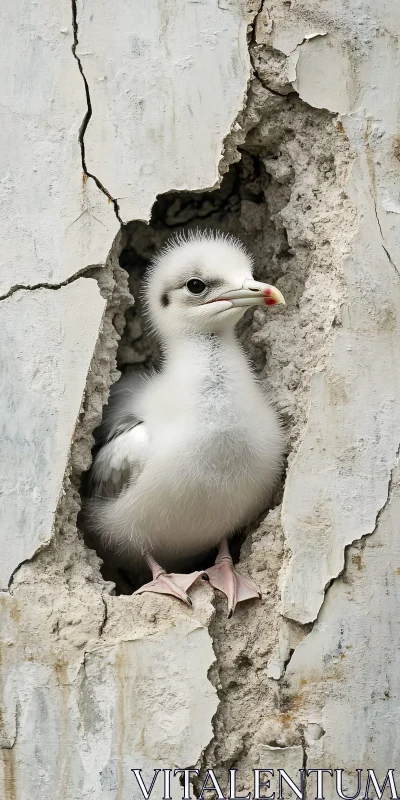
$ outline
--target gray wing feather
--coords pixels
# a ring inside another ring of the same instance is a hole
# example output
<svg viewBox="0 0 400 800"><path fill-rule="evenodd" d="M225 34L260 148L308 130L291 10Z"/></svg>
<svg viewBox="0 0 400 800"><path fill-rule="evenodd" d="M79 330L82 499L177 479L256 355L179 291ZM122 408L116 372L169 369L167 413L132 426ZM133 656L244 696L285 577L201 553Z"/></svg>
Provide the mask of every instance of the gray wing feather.
<svg viewBox="0 0 400 800"><path fill-rule="evenodd" d="M101 445L109 441L113 438L131 429L143 421L135 410L135 401L142 387L149 375L143 372L129 376L123 377L111 387L108 403L104 409L102 422L95 432L95 437L96 445Z"/></svg>
<svg viewBox="0 0 400 800"><path fill-rule="evenodd" d="M112 387L108 404L105 409L102 422L96 432L96 439L97 451L89 474L88 487L90 496L98 498L115 498L129 486L136 481L143 468L147 456L148 446L148 435L146 425L135 412L135 399L146 375L136 375L123 378Z"/></svg>

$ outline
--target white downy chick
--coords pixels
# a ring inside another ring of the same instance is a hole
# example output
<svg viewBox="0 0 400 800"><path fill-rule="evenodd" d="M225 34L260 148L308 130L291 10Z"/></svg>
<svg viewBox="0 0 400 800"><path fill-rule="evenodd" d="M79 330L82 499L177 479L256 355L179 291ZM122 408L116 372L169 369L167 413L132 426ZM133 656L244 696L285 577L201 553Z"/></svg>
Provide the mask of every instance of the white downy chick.
<svg viewBox="0 0 400 800"><path fill-rule="evenodd" d="M138 590L171 594L190 604L187 591L197 579L207 576L213 586L227 594L230 617L237 602L260 596L254 582L235 571L226 540L266 508L282 468L283 436L277 415L260 388L233 329L248 307L285 303L279 289L253 280L252 262L243 245L234 238L207 232L174 239L157 255L145 279L144 298L147 316L162 345L164 360L161 371L146 378L123 378L113 387L100 431L103 442L95 457L90 476L91 498L86 504L87 525L103 549L110 549L126 569L137 569L145 559L154 578ZM218 545L219 551L215 566L203 573L178 574L165 572Z"/></svg>

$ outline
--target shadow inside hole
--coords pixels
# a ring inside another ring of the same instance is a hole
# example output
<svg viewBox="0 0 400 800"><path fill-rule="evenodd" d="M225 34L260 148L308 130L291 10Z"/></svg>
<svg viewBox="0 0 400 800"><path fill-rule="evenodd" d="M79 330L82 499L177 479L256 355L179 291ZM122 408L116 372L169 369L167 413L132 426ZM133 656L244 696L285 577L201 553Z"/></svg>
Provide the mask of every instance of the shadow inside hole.
<svg viewBox="0 0 400 800"><path fill-rule="evenodd" d="M124 227L124 245L120 255L120 264L128 273L130 291L136 303L126 313L126 325L118 348L117 365L122 375L160 367L160 351L157 341L146 329L143 319L140 293L141 283L152 258L173 235L194 230L212 229L236 236L243 242L255 260L255 277L273 284L280 277L291 257L284 227L279 228L272 222L267 200L271 180L259 157L244 151L240 162L231 166L217 190L202 192L172 192L159 196L154 205L150 222L133 221ZM116 583L116 594L130 594L151 578L147 568L140 574L133 574L114 565L107 552L98 552L103 561L102 574L105 579ZM249 309L236 327L239 337L250 356L258 374L264 369L266 361L266 348L251 342L253 310ZM217 551L213 550L193 560L187 569L205 569L213 564ZM230 547L234 563L239 560L241 547L249 531L249 527L231 540ZM82 481L82 497L87 496L87 472ZM85 535L87 546L98 550L89 536ZM95 444L93 456L97 448Z"/></svg>

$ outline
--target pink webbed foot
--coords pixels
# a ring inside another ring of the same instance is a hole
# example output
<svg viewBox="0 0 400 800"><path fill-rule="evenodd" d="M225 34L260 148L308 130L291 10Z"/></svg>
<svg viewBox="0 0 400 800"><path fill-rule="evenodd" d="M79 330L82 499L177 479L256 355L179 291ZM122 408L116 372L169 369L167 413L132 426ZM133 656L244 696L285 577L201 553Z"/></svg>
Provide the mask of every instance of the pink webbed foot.
<svg viewBox="0 0 400 800"><path fill-rule="evenodd" d="M200 579L208 580L208 576L205 572L197 571L188 574L168 573L160 567L156 561L150 556L146 554L145 558L152 571L153 579L149 582L138 589L135 594L146 592L151 592L170 595L176 597L188 605L192 607L192 602L187 592L194 583Z"/></svg>
<svg viewBox="0 0 400 800"><path fill-rule="evenodd" d="M228 618L231 618L235 610L237 603L251 599L261 599L261 593L255 584L249 577L242 575L235 570L226 540L223 540L220 546L219 552L214 566L206 570L209 579L212 586L226 595L228 602Z"/></svg>

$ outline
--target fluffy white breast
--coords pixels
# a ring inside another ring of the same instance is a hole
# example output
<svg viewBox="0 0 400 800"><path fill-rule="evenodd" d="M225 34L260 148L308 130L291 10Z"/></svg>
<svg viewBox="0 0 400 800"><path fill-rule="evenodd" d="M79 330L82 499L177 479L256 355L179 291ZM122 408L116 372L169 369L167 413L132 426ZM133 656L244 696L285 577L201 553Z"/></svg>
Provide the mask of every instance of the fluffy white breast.
<svg viewBox="0 0 400 800"><path fill-rule="evenodd" d="M194 340L178 343L179 352L171 353L163 373L153 378L136 399L134 411L144 420L149 442L146 460L137 480L116 500L110 520L116 535L119 539L128 533L133 547L149 547L159 559L188 557L217 544L223 536L230 535L266 507L281 467L283 439L277 417L255 382L241 348L233 338L216 342Z"/></svg>

